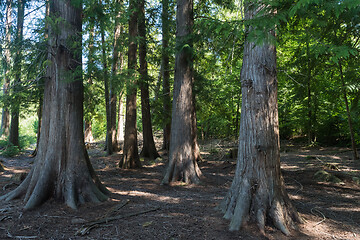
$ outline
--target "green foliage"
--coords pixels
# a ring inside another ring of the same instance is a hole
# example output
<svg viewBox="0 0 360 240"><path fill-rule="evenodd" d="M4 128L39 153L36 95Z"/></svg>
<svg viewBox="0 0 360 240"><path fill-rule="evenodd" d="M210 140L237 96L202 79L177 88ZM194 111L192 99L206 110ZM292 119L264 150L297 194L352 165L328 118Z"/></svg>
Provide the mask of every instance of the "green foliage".
<svg viewBox="0 0 360 240"><path fill-rule="evenodd" d="M21 153L21 150L28 148L31 145L35 143L36 143L36 138L32 137L34 136L23 135L19 137L19 147L12 144L7 140L2 139L1 141L0 139L0 154L5 157L13 157Z"/></svg>
<svg viewBox="0 0 360 240"><path fill-rule="evenodd" d="M13 157L19 154L20 152L19 147L11 145L10 146L10 142L9 145L4 148L6 149L1 150L1 155L5 157Z"/></svg>
<svg viewBox="0 0 360 240"><path fill-rule="evenodd" d="M232 1L207 0L195 2L193 35L175 44L175 17L176 1L170 0L169 15L170 40L168 48L163 51L170 55L170 86L173 82L175 53L183 50L193 57L194 77L194 87L199 138L222 138L231 136L238 137L241 111L241 81L240 76L246 27L252 28L251 34L246 37L259 45L266 41L275 42L275 38L268 34L268 29L273 29L276 33L278 60L278 102L280 135L282 139L307 136L309 133L313 134L312 142L323 144L349 144L349 132L342 90L346 91L350 105L356 139L360 144L360 84L359 58L360 8L355 0L298 0L260 1L265 7L251 20L243 20L243 3ZM127 70L127 49L128 41L127 26L130 13L127 9L128 5L119 1L83 0L83 39L81 47L76 35L68 39L68 47L82 53L85 67L76 71L78 77L82 73L85 93L84 110L84 119L92 123L93 135L98 141L105 137L106 127L104 89L104 71L111 72L115 25L121 22L122 28L119 43L119 51L124 58L117 74L109 75L110 83L118 96L139 85L132 83L139 79L138 71ZM37 121L29 116L35 114L42 97L46 70L49 64L45 34L46 22L52 29L52 33L58 33L66 23L58 17L35 20L36 25L31 37L26 36L23 43L24 56L22 60L21 85L7 97L0 93L1 106L15 106L19 104L22 117L28 119L28 125L21 125L21 150L34 143L37 130ZM162 6L160 1L147 1L146 6L147 40L150 98L153 126L157 130L161 130L172 113L163 113L163 91L161 69L161 17ZM101 33L102 29L105 37L105 59L102 58L102 50ZM339 63L342 67L345 84L343 88L340 80ZM138 106L138 130L141 131L141 112ZM0 69L1 80L3 79L5 66L1 64ZM10 47L13 53L18 47L13 43ZM16 75L16 69L11 69L11 79ZM73 0L74 4L80 5L81 0ZM4 45L0 44L0 50L4 51ZM8 146L6 142L0 142L0 145ZM69 75L67 79L73 79L74 75ZM10 153L17 149L9 148ZM4 18L4 11L0 13ZM4 23L1 19L2 28Z"/></svg>
<svg viewBox="0 0 360 240"><path fill-rule="evenodd" d="M345 106L343 98L343 88L341 84L339 70L339 63L343 65L346 90L351 103L351 109L357 109L358 103L356 95L358 91L356 86L359 75L358 67L359 45L355 45L359 30L355 27L360 23L356 16L360 14L360 8L347 1L300 0L291 5L288 11L289 17L286 24L280 25L278 34L279 78L279 109L280 131L282 139L300 135L307 135L312 131L314 140L324 144L338 144L349 143L349 132ZM359 131L358 115L353 113L355 136Z"/></svg>
<svg viewBox="0 0 360 240"><path fill-rule="evenodd" d="M36 143L36 138L35 136L23 135L19 137L19 146L20 144L19 148L20 150L29 148L30 147Z"/></svg>

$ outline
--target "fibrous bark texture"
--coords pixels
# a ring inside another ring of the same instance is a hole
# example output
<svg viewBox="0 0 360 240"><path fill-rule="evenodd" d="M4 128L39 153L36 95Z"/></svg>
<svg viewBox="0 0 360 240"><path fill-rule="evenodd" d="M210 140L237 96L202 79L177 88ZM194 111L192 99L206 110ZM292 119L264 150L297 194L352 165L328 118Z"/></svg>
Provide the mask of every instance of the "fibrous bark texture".
<svg viewBox="0 0 360 240"><path fill-rule="evenodd" d="M178 52L176 53L173 107L172 116L169 161L165 175L161 184L168 184L173 181L182 181L188 183L199 183L201 172L197 164L196 157L197 148L196 139L196 119L193 94L193 80L192 57L192 44L189 37L192 31L193 21L193 4L192 0L181 0L177 2L177 36L176 34Z"/></svg>
<svg viewBox="0 0 360 240"><path fill-rule="evenodd" d="M81 5L73 6L70 0L56 0L50 2L50 16L61 20L56 30L50 29L49 48L49 60L48 75L45 81L43 114L42 121L42 126L39 147L35 162L31 170L21 185L11 192L1 197L1 199L10 200L24 195L25 209L31 209L41 204L51 197L64 201L69 207L75 208L80 204L86 202L99 202L106 199L106 188L101 184L92 167L84 145L83 124L83 87L81 73Z"/></svg>
<svg viewBox="0 0 360 240"><path fill-rule="evenodd" d="M242 102L238 158L234 180L226 196L218 208L223 211L225 219L231 219L230 230L238 230L244 224L248 222L256 222L262 232L265 224L269 220L286 235L290 235L290 229L295 227L294 222L301 220L293 207L285 190L284 183L280 169L279 136L277 99L276 56L275 46L267 43L256 45L247 38L245 42L243 64L241 73L242 89ZM247 19L252 18L260 9L250 5L248 1L245 10ZM248 33L253 29L247 28Z"/></svg>
<svg viewBox="0 0 360 240"><path fill-rule="evenodd" d="M145 0L139 0L139 17L138 28L140 40L139 49L140 74L141 80L140 79L141 98L142 121L143 131L143 147L140 155L147 158L156 159L159 155L156 149L154 140L153 135L151 117L150 110L149 91L149 87L148 78L149 80L148 72L146 56L147 52L146 39L146 30L145 7Z"/></svg>
<svg viewBox="0 0 360 240"><path fill-rule="evenodd" d="M137 46L136 39L138 35L137 28L138 8L138 0L131 0L129 4L129 10L130 14L129 23L129 40L128 59L128 63L129 75L130 81L128 81L126 101L125 133L124 142L123 156L119 164L119 168L136 168L141 167L141 163L139 158L137 144L136 112L136 104L137 86L136 88L137 81L135 80L136 60Z"/></svg>

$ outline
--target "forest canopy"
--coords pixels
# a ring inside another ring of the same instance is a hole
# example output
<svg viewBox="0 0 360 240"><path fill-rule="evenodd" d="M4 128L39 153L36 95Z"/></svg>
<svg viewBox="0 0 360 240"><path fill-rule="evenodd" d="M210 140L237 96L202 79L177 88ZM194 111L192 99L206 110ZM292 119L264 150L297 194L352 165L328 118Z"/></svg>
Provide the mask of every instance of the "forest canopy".
<svg viewBox="0 0 360 240"><path fill-rule="evenodd" d="M241 85L240 76L244 38L244 25L256 25L258 30L250 37L260 41L264 41L262 28L276 25L276 36L279 88L278 92L280 128L281 139L304 138L311 144L332 144L350 145L351 141L348 118L351 118L355 143L360 142L359 101L359 38L360 24L359 7L356 1L323 1L319 0L305 1L269 1L270 8L276 9L276 14L266 14L253 20L244 22L241 1L194 1L194 24L192 53L194 57L194 90L196 101L198 139L221 138L237 138L239 130L239 121L241 113ZM10 25L6 28L6 0L1 5L1 42L2 62L0 70L3 87L1 94L1 105L5 110L20 107L20 148L35 142L38 120L34 116L39 108L43 83L43 74L47 65L46 54L46 25L56 24L56 20L45 17L45 1L26 1L25 6L23 40L18 42L16 35L18 15L17 1L13 1ZM111 74L111 87L114 94L120 95L129 80L126 65L128 20L127 1L98 1L88 0L83 2L83 77L85 84L85 119L92 123L92 136L98 140L104 139L106 132L106 113L105 100L104 69ZM149 96L153 129L156 133L161 131L168 118L164 108L164 92L161 55L164 50L168 53L170 70L174 68L174 54L178 50L175 45L175 2L169 0L168 15L168 46L162 50L162 1L148 1L145 6L147 55ZM122 60L115 75L111 72L113 58L114 28L119 22L121 26L121 33L118 37L118 50ZM169 70L170 80L170 96L172 93L173 71ZM138 130L142 132L141 115L138 110ZM20 56L15 59L15 54L20 51ZM20 81L14 80L16 76L20 77ZM103 32L105 41L100 38Z"/></svg>

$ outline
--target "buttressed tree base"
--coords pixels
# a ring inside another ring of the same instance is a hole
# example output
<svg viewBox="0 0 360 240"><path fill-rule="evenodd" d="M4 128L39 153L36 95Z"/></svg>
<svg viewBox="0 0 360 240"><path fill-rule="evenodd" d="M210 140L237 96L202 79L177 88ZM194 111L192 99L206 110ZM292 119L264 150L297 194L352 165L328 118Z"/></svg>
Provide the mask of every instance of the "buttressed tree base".
<svg viewBox="0 0 360 240"><path fill-rule="evenodd" d="M84 145L83 122L83 86L81 76L81 5L73 6L70 0L50 1L50 18L60 20L56 30L51 27L49 37L49 59L51 63L48 68L48 75L45 81L44 101L41 133L38 152L33 167L21 185L14 190L0 198L4 200L11 200L25 195L25 209L31 209L38 206L51 197L64 201L69 207L74 208L85 202L99 202L107 199L107 191L97 177L90 162Z"/></svg>

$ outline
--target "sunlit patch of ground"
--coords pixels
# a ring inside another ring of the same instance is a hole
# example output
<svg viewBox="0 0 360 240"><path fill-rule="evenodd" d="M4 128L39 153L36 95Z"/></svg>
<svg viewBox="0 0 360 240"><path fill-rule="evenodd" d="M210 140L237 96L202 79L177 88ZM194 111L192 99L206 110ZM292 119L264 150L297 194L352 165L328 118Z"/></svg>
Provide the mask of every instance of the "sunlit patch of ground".
<svg viewBox="0 0 360 240"><path fill-rule="evenodd" d="M299 225L301 232L289 237L285 236L270 224L266 228L266 236L262 236L254 225L246 226L242 231L228 232L229 223L215 208L222 200L231 184L235 169L236 159L229 158L229 150L236 147L237 141L212 140L201 144L204 161L198 163L204 175L201 185L192 185L177 183L167 186L160 185L167 159L165 152L160 150L162 157L156 160L143 159L143 169L125 170L117 168L122 152L107 157L100 145L94 144L89 151L90 158L101 180L111 192L109 200L99 204L85 204L77 210L69 209L57 200L50 200L41 207L33 211L22 211L23 199L7 202L0 202L0 239L8 239L10 235L15 239L28 239L33 236L37 239L204 239L226 240L237 239L271 239L275 240L306 239L360 239L360 186L349 179L342 184L314 181L313 174L320 169L327 169L327 164L335 165L341 171L359 175L359 164L351 160L351 150L344 148L307 148L295 145L282 146L281 159L283 173L289 195L300 214L307 221L303 224ZM22 156L17 158L3 159L6 171L0 174L0 194L4 194L18 185L6 185L13 182L15 174L30 170L33 159ZM124 207L113 213L116 217L157 208L154 211L98 225L92 229L84 237L73 236L81 227L84 222L96 220L107 214L125 200L129 201ZM157 148L162 144L157 142Z"/></svg>

